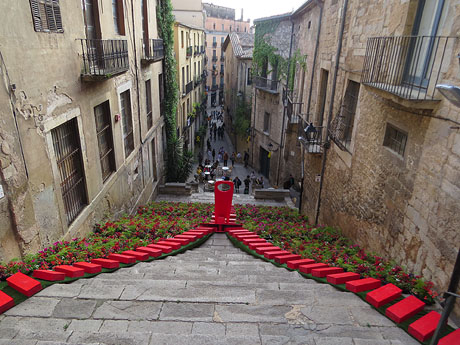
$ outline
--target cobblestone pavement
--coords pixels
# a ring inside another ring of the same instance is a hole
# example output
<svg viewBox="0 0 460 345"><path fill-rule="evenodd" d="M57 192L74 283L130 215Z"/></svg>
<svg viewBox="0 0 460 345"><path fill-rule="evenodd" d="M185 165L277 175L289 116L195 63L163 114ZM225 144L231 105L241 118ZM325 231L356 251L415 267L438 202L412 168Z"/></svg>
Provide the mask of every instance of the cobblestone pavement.
<svg viewBox="0 0 460 345"><path fill-rule="evenodd" d="M70 284L55 284L0 316L0 344L52 345L65 344L111 344L115 345L208 344L212 345L227 344L244 345L249 344L374 345L419 344L408 335L353 294L337 291L331 286L305 279L295 272L291 272L255 258L234 247L224 234L215 234L200 247L172 257L119 270L111 274L102 274L92 279L82 279Z"/></svg>

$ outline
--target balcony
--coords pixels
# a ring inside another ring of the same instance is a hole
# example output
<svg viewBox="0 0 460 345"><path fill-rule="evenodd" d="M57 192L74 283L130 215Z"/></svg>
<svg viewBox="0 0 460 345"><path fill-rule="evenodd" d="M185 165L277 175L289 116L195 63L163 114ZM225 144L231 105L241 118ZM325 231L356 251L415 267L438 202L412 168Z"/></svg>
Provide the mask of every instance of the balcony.
<svg viewBox="0 0 460 345"><path fill-rule="evenodd" d="M193 48L194 47L190 46L188 48L187 46L186 53L186 57L189 58L192 56L193 52Z"/></svg>
<svg viewBox="0 0 460 345"><path fill-rule="evenodd" d="M187 84L186 85L186 94L189 94L193 89L193 81L191 81Z"/></svg>
<svg viewBox="0 0 460 345"><path fill-rule="evenodd" d="M163 40L161 39L151 39L145 40L146 39L142 40L142 46L143 48L141 62L144 64L150 64L148 63L159 61L164 58L164 51Z"/></svg>
<svg viewBox="0 0 460 345"><path fill-rule="evenodd" d="M217 62L218 61L218 57L217 56L213 56L212 59L213 62Z"/></svg>
<svg viewBox="0 0 460 345"><path fill-rule="evenodd" d="M213 46L214 48L217 47L217 42L213 42Z"/></svg>
<svg viewBox="0 0 460 345"><path fill-rule="evenodd" d="M224 62L225 60L225 56L221 56L220 59L221 62Z"/></svg>
<svg viewBox="0 0 460 345"><path fill-rule="evenodd" d="M303 125L299 127L299 140L304 147L306 153L315 154L322 154L325 141L323 139L324 126L315 126L306 122L298 115L292 117L292 119L295 123L299 123Z"/></svg>
<svg viewBox="0 0 460 345"><path fill-rule="evenodd" d="M201 78L204 79L207 77L207 72L208 71L204 70L201 75Z"/></svg>
<svg viewBox="0 0 460 345"><path fill-rule="evenodd" d="M124 72L129 69L128 48L127 40L112 40L90 39L80 39L82 52L83 64L81 74L82 81L97 81L107 79Z"/></svg>
<svg viewBox="0 0 460 345"><path fill-rule="evenodd" d="M275 94L279 93L278 87L279 85L279 81L275 80L273 80L258 76L255 76L253 80L256 87L257 88L264 91Z"/></svg>
<svg viewBox="0 0 460 345"><path fill-rule="evenodd" d="M451 49L456 38L452 37L432 36L401 36L397 37L377 37L368 39L361 82L366 85L385 91L396 96L396 100L400 99L410 101L434 101L439 100L435 95L435 87L442 71L446 69L445 64L449 62L449 58L446 53Z"/></svg>

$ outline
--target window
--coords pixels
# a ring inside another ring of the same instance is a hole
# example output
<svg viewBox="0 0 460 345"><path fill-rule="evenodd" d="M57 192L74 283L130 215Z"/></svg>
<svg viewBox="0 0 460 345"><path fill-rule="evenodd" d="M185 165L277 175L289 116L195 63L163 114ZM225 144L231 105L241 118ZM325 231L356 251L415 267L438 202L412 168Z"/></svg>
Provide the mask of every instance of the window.
<svg viewBox="0 0 460 345"><path fill-rule="evenodd" d="M239 27L237 27L237 32L239 32Z"/></svg>
<svg viewBox="0 0 460 345"><path fill-rule="evenodd" d="M74 118L51 131L54 151L60 176L60 186L68 224L70 224L79 214L87 203L86 184L83 169L81 147L78 130L77 120Z"/></svg>
<svg viewBox="0 0 460 345"><path fill-rule="evenodd" d="M327 93L328 77L329 72L325 69L321 69L320 81L320 85L318 98L319 98L318 106L317 119L317 123L319 126L323 126L324 113Z"/></svg>
<svg viewBox="0 0 460 345"><path fill-rule="evenodd" d="M251 85L252 83L252 73L251 68L248 68L247 71L247 85Z"/></svg>
<svg viewBox="0 0 460 345"><path fill-rule="evenodd" d="M213 57L216 57L216 51L214 48L213 53Z"/></svg>
<svg viewBox="0 0 460 345"><path fill-rule="evenodd" d="M131 154L134 149L134 138L133 127L131 106L130 95L130 89L120 94L121 115L122 119L123 139L124 140L125 156L126 158Z"/></svg>
<svg viewBox="0 0 460 345"><path fill-rule="evenodd" d="M110 109L109 100L99 105L94 108L95 119L98 143L102 177L103 181L105 182L115 169L115 161L112 130L111 123Z"/></svg>
<svg viewBox="0 0 460 345"><path fill-rule="evenodd" d="M150 157L153 180L154 181L158 180L157 179L157 175L156 156L156 151L155 140L154 138L151 142L151 157Z"/></svg>
<svg viewBox="0 0 460 345"><path fill-rule="evenodd" d="M184 33L181 29L181 48L184 48Z"/></svg>
<svg viewBox="0 0 460 345"><path fill-rule="evenodd" d="M358 100L360 85L359 83L349 80L346 91L343 104L344 126L344 130L342 138L347 149L351 141L351 138L353 129L354 121Z"/></svg>
<svg viewBox="0 0 460 345"><path fill-rule="evenodd" d="M185 91L185 69L186 68L182 67L182 92L184 95Z"/></svg>
<svg viewBox="0 0 460 345"><path fill-rule="evenodd" d="M214 24L213 22L213 30L215 30L216 26L215 22Z"/></svg>
<svg viewBox="0 0 460 345"><path fill-rule="evenodd" d="M221 46L223 46L224 42L224 37L221 37Z"/></svg>
<svg viewBox="0 0 460 345"><path fill-rule="evenodd" d="M121 35L125 35L124 17L123 2L122 0L112 0L112 14L114 23L115 33Z"/></svg>
<svg viewBox="0 0 460 345"><path fill-rule="evenodd" d="M30 0L30 4L33 18L34 28L36 32L56 32L61 33L63 32L62 19L61 17L59 0Z"/></svg>
<svg viewBox="0 0 460 345"><path fill-rule="evenodd" d="M216 36L213 36L213 44L217 43L216 42Z"/></svg>
<svg viewBox="0 0 460 345"><path fill-rule="evenodd" d="M224 31L224 24L220 25L222 26L222 31Z"/></svg>
<svg viewBox="0 0 460 345"><path fill-rule="evenodd" d="M232 26L230 24L230 31L232 31Z"/></svg>
<svg viewBox="0 0 460 345"><path fill-rule="evenodd" d="M149 129L151 128L153 124L152 113L152 99L151 88L151 84L150 80L146 80L148 81L145 81L146 99L146 113L147 125L147 129Z"/></svg>
<svg viewBox="0 0 460 345"><path fill-rule="evenodd" d="M404 154L407 141L407 133L406 133L387 123L384 140L383 146L387 147L396 153L404 157Z"/></svg>
<svg viewBox="0 0 460 345"><path fill-rule="evenodd" d="M270 131L270 114L267 112L265 112L264 117L263 131L268 134Z"/></svg>
<svg viewBox="0 0 460 345"><path fill-rule="evenodd" d="M163 114L163 110L164 104L163 105L164 99L164 89L163 74L159 74L158 79L159 92L160 110L160 116L164 115Z"/></svg>

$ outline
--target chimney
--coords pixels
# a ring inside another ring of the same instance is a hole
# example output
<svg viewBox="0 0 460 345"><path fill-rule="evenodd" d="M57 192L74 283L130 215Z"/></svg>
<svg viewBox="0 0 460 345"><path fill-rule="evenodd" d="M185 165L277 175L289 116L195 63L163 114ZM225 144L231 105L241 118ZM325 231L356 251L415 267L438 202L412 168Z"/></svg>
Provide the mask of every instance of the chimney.
<svg viewBox="0 0 460 345"><path fill-rule="evenodd" d="M243 8L241 8L241 21L243 21Z"/></svg>

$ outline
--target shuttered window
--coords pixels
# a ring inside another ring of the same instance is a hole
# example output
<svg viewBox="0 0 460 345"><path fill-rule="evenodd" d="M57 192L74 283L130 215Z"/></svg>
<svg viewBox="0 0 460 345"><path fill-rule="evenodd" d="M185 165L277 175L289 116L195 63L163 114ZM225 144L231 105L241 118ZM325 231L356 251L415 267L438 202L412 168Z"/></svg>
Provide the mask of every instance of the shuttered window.
<svg viewBox="0 0 460 345"><path fill-rule="evenodd" d="M30 0L30 3L35 32L54 32L63 33L63 28L59 0Z"/></svg>
<svg viewBox="0 0 460 345"><path fill-rule="evenodd" d="M134 148L134 138L132 117L131 106L130 93L130 89L120 94L121 114L122 118L123 130L123 134L125 153L126 158L133 152Z"/></svg>
<svg viewBox="0 0 460 345"><path fill-rule="evenodd" d="M110 115L110 109L109 100L99 105L94 108L95 119L98 143L100 160L102 177L104 183L110 175L115 171L115 161L113 145L113 139Z"/></svg>

